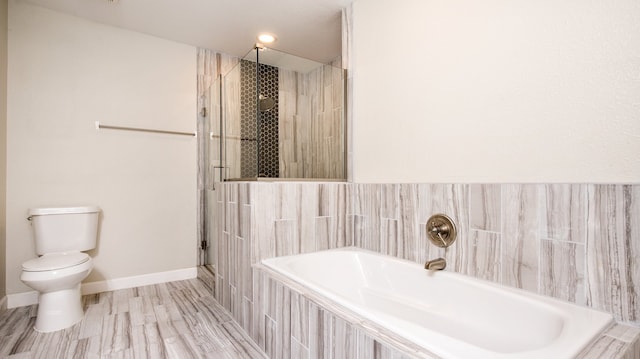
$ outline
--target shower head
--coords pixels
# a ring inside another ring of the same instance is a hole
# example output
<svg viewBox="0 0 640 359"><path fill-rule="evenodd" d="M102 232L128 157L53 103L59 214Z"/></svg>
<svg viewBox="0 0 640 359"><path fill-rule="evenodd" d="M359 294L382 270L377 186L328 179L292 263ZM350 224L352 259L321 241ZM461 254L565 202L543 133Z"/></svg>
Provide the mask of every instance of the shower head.
<svg viewBox="0 0 640 359"><path fill-rule="evenodd" d="M260 112L265 112L269 111L275 107L276 103L276 102L273 98L269 97L265 97L261 94L259 97L259 108Z"/></svg>

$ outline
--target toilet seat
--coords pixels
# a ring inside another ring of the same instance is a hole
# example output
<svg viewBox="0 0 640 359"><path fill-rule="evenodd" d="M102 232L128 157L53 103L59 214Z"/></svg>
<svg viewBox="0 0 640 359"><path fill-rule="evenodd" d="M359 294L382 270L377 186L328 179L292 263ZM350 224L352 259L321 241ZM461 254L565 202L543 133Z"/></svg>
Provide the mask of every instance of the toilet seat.
<svg viewBox="0 0 640 359"><path fill-rule="evenodd" d="M90 258L88 254L81 252L72 252L68 253L56 253L46 254L38 258L32 259L27 261L22 264L23 271L30 272L38 272L58 270L75 266L87 262Z"/></svg>

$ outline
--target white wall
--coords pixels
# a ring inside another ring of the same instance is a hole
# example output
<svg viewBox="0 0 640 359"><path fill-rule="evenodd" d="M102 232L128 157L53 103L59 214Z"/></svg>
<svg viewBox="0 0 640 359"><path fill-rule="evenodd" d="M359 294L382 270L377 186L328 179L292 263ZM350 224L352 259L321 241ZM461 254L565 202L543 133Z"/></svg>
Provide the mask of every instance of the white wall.
<svg viewBox="0 0 640 359"><path fill-rule="evenodd" d="M638 182L640 177L640 2L633 0L612 1L530 0L356 0L353 7L354 147L354 181L362 182Z"/></svg>
<svg viewBox="0 0 640 359"><path fill-rule="evenodd" d="M98 247L92 254L95 260L95 268L88 281L112 279L196 266L196 138L106 130L96 131L93 122L125 126L194 131L196 118L196 48L102 25L10 0L9 15L9 54L7 214L7 292L11 294L31 290L19 281L21 262L35 256L29 224L25 219L29 207L95 204L102 208L103 216Z"/></svg>

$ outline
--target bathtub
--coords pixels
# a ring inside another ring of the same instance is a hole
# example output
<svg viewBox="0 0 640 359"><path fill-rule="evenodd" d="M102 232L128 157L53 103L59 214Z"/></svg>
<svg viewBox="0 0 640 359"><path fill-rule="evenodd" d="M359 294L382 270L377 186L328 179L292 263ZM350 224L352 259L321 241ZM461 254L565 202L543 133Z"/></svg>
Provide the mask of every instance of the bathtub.
<svg viewBox="0 0 640 359"><path fill-rule="evenodd" d="M611 315L550 298L445 271L427 271L419 264L355 248L345 248L262 260L263 265L372 322L443 358L573 358L613 322Z"/></svg>

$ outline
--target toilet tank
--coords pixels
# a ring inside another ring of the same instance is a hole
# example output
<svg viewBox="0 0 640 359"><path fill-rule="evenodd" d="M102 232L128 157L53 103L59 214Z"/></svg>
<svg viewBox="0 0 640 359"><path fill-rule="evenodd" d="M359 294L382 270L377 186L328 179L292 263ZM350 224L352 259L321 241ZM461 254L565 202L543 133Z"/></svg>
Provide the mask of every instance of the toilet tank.
<svg viewBox="0 0 640 359"><path fill-rule="evenodd" d="M32 225L34 237L35 248L37 255L42 255L48 253L54 253L72 251L85 251L95 248L97 239L99 214L100 210L97 206L87 206L83 207L34 208L29 210L29 219Z"/></svg>

